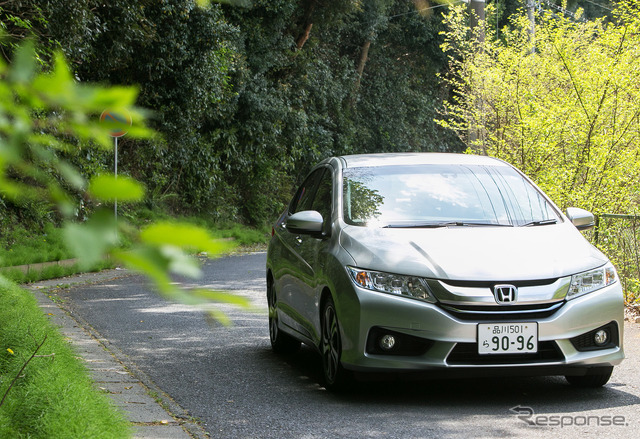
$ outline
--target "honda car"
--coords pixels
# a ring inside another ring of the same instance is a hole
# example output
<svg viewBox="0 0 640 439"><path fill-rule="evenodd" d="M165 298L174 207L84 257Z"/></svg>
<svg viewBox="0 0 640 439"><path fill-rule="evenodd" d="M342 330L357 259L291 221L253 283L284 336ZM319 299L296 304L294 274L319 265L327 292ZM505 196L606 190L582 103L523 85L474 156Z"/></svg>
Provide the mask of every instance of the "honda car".
<svg viewBox="0 0 640 439"><path fill-rule="evenodd" d="M588 242L580 231L594 227L594 214L571 206L564 213L522 172L500 159L465 154L401 153L341 156L326 159L312 169L274 226L267 257L267 295L270 339L274 352L293 353L304 343L319 351L326 388L338 389L366 372L420 373L428 377L452 376L456 377L562 375L573 385L594 387L606 385L614 366L623 361L623 293L616 271L606 256Z"/></svg>

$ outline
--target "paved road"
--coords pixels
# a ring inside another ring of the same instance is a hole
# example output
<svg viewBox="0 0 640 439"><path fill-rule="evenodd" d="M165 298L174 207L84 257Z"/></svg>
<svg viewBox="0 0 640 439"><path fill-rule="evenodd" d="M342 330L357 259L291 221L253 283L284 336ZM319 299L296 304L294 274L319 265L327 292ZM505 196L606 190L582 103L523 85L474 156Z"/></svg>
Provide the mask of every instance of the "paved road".
<svg viewBox="0 0 640 439"><path fill-rule="evenodd" d="M448 380L420 382L381 382L362 384L349 394L337 396L325 391L319 384L321 377L319 358L308 347L290 358L272 355L268 339L264 276L265 253L210 260L205 267L205 276L197 285L228 290L251 299L260 312L251 312L227 309L234 323L230 328L208 323L201 312L167 302L150 293L140 276L126 276L96 285L75 287L60 292L70 309L85 320L142 371L181 406L200 420L212 438L354 438L547 437L551 434L560 437L637 438L640 421L640 325L627 323L625 344L628 358L616 371L606 388L587 390L570 388L562 378ZM532 426L509 410L518 406L523 413L534 410L528 419L538 425Z"/></svg>

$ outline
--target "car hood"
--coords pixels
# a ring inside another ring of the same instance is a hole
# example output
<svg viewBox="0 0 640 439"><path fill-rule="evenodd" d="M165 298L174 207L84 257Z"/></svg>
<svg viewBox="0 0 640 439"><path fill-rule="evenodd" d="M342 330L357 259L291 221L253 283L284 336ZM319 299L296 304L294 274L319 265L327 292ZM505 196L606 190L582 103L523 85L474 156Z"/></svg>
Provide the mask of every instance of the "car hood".
<svg viewBox="0 0 640 439"><path fill-rule="evenodd" d="M348 226L343 229L340 238L341 246L353 257L355 266L366 269L448 280L499 281L515 281L564 277L604 265L608 260L603 254L590 244L572 224L566 222L561 224L530 227L446 227L434 229L388 229Z"/></svg>

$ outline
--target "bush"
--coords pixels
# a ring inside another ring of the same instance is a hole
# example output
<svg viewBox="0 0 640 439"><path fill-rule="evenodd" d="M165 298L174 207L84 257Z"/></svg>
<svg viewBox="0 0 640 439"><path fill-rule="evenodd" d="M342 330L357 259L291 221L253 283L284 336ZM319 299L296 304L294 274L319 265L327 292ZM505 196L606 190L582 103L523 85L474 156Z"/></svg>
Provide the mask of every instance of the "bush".
<svg viewBox="0 0 640 439"><path fill-rule="evenodd" d="M626 216L602 215L598 222L597 232L592 240L602 251L606 253L614 264L621 279L625 295L625 303L630 304L640 303L640 217Z"/></svg>

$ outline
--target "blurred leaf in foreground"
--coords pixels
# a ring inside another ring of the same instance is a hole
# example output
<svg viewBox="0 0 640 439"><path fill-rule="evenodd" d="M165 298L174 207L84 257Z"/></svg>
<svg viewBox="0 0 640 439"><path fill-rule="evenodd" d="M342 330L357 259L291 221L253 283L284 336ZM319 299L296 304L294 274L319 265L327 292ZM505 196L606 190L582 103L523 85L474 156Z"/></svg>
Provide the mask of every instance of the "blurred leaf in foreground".
<svg viewBox="0 0 640 439"><path fill-rule="evenodd" d="M113 201L117 199L118 203L127 201L131 202L138 201L142 201L145 192L144 188L140 183L133 179L123 175L117 176L109 174L103 174L92 178L88 189L91 196L98 200L105 201Z"/></svg>
<svg viewBox="0 0 640 439"><path fill-rule="evenodd" d="M248 301L223 292L188 291L178 287L171 276L176 275L197 279L201 273L200 262L193 254L206 252L210 258L234 247L230 242L214 239L205 229L184 223L163 222L150 225L140 232L121 222L117 225L112 211L101 203L114 201L135 202L143 200L145 193L143 185L128 176L104 174L89 179L68 160L60 159L61 153L73 155L85 150L100 148L110 151L113 145L113 126L100 123L100 115L108 108L124 109L135 122L127 131L127 137L153 139L156 134L145 126L146 111L135 107L138 93L137 87L109 87L77 83L61 53L54 54L55 62L51 72L39 72L33 43L27 42L15 50L13 65L7 65L0 61L0 203L5 199L16 201L37 200L57 207L61 216L67 219L64 232L68 246L75 253L81 266L86 270L108 255L120 260L128 267L148 276L165 297L187 304L202 306L213 302L248 307ZM78 192L93 200L98 208L85 223L71 221L77 209L73 204ZM212 317L223 323L230 322L225 314L204 306ZM123 251L120 238L123 234L135 245ZM7 281L0 276L0 284Z"/></svg>
<svg viewBox="0 0 640 439"><path fill-rule="evenodd" d="M201 276L200 262L192 254L205 252L210 257L230 251L234 246L232 241L215 239L206 229L186 223L174 222L162 222L147 227L141 231L139 237L142 245L128 251L116 250L113 255L123 262L129 268L143 273L153 280L160 293L167 298L190 305L199 306L204 306L213 302L229 304L246 308L250 308L250 303L247 299L226 293L201 289L185 290L178 287L171 274L196 279ZM218 310L205 307L211 317L224 324L230 324L229 320L225 314Z"/></svg>

